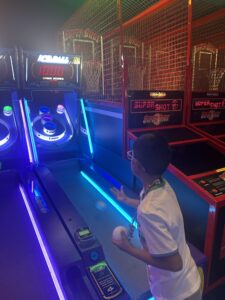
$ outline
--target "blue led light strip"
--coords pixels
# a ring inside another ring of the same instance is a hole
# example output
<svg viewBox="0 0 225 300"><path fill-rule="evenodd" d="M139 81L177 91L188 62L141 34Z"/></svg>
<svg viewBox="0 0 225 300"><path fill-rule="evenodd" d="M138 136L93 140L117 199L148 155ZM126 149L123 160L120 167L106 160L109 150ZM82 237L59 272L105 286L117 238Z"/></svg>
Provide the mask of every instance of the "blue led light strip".
<svg viewBox="0 0 225 300"><path fill-rule="evenodd" d="M89 148L91 156L93 156L94 150L93 152L93 147L91 137L88 123L87 118L87 117L84 105L84 100L81 98L80 100L82 112L83 113L85 125L87 133Z"/></svg>
<svg viewBox="0 0 225 300"><path fill-rule="evenodd" d="M29 135L29 130L27 126L25 114L22 103L22 101L20 98L19 102L20 108L22 119L23 126L25 137L28 153L29 158L29 162L33 164L34 163L34 159L33 155L32 146L30 142Z"/></svg>
<svg viewBox="0 0 225 300"><path fill-rule="evenodd" d="M42 252L46 262L48 268L55 287L59 298L61 300L66 300L67 298L65 294L64 293L62 285L61 287L60 279L58 278L56 270L54 268L53 263L50 258L50 254L49 254L40 230L34 216L28 200L25 192L22 186L20 184L19 187L24 203L31 221L33 227L40 246Z"/></svg>
<svg viewBox="0 0 225 300"><path fill-rule="evenodd" d="M103 191L101 187L97 185L97 183L92 180L87 174L82 171L80 172L83 177L100 193L116 210L130 223L132 223L133 219L124 209L120 207L114 199L110 197L107 193ZM137 224L136 220L133 224L135 227L136 228L137 228Z"/></svg>
<svg viewBox="0 0 225 300"><path fill-rule="evenodd" d="M30 137L32 148L34 158L34 162L37 164L39 163L37 151L35 142L33 133L33 129L31 123L30 115L29 110L28 103L26 99L24 99L24 103L25 111L28 127Z"/></svg>

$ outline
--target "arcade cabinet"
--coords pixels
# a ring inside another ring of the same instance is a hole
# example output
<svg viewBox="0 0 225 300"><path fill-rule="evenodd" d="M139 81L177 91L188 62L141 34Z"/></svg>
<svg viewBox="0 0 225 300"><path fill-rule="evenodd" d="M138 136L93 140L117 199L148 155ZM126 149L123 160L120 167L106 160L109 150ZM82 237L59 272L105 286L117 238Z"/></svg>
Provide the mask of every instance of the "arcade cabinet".
<svg viewBox="0 0 225 300"><path fill-rule="evenodd" d="M187 121L190 126L195 128L200 132L212 139L222 147L225 148L225 116L224 112L225 104L225 88L224 81L225 77L224 46L224 41L221 39L215 40L215 34L209 35L208 31L211 32L213 24L216 20L214 20L210 25L210 31L206 22L200 35L199 28L195 28L195 37L193 41L192 58L193 62L192 79L192 94L189 100ZM220 27L219 22L224 22L220 18L217 22L218 28L214 27L215 32ZM203 41L200 42L201 36L204 31L207 33ZM208 82L208 85L202 85L201 82Z"/></svg>
<svg viewBox="0 0 225 300"><path fill-rule="evenodd" d="M206 290L210 290L215 286L223 282L225 278L223 253L224 243L224 220L223 215L225 200L224 194L225 186L225 180L220 176L224 173L225 162L224 149L207 136L194 127L170 124L172 122L177 122L181 111L179 103L183 97L167 97L171 94L167 92L139 92L130 93L128 123L128 127L133 129L128 131L128 144L130 148L134 139L141 134L149 132L153 132L163 135L168 141L171 146L172 152L172 157L168 172L164 174L175 190L181 207L184 218L187 239L208 257L208 266L206 286ZM148 128L144 128L146 121ZM154 112L158 108L160 112ZM153 99L156 97L161 99ZM160 122L164 125L160 126Z"/></svg>
<svg viewBox="0 0 225 300"><path fill-rule="evenodd" d="M0 200L0 233L1 237L0 256L0 263L1 267L0 278L1 299L45 299L49 298L54 300L66 298L60 298L61 289L58 280L54 281L54 274L51 263L48 263L48 255L37 225L33 216L32 210L27 201L27 196L20 174L24 172L25 167L28 163L28 155L25 142L22 135L22 123L21 116L19 112L18 85L18 58L17 51L13 49L0 49L0 154L0 187L1 191Z"/></svg>
<svg viewBox="0 0 225 300"><path fill-rule="evenodd" d="M156 132L165 136L168 140L173 150L172 164L165 176L175 189L184 215L187 237L189 241L203 252L208 258L207 290L225 281L223 253L224 245L224 182L219 176L224 170L224 148L221 143L215 142L215 138L220 139L224 134L222 125L217 137L207 135L196 127L190 127L187 121L187 113L193 85L203 93L211 86L210 77L207 71L217 66L217 71L211 78L215 85L220 78L219 90L223 88L224 60L224 35L222 31L224 20L224 8L211 1L206 10L202 1L159 1L152 3L144 1L130 1L128 6L123 0L113 4L94 0L83 5L64 25L59 34L63 51L74 51L77 42L82 43L81 52L88 60L101 61L101 72L90 71L88 78L95 83L96 90L84 90L85 99L84 103L93 143L95 175L100 172L114 185L112 178L129 187L137 190L139 186L129 171L130 165L125 156L137 136L146 132ZM195 75L201 74L202 82L192 81L192 45L198 45L202 45L202 51L197 54L195 62L198 66ZM200 105L210 105L209 113L201 115L210 117L218 115L219 110L211 111L215 104L221 105L223 115L223 100L216 101L218 97L224 97L220 95L207 95L213 99ZM217 50L211 44L220 46L221 56L216 59ZM83 138L85 140L85 131L81 131ZM88 52L88 44L92 46ZM206 119L202 120L202 128ZM94 34L86 33L91 30ZM87 52L93 55L88 57ZM206 61L206 67L202 62Z"/></svg>
<svg viewBox="0 0 225 300"><path fill-rule="evenodd" d="M44 54L24 51L21 54L23 85L24 96L23 109L26 119L24 130L30 132L27 140L34 158L33 171L27 181L28 189L32 190L33 182L32 177L36 176L44 193L49 197L47 201L41 200L41 208L46 212L42 214L39 207L40 221L45 214L47 223L51 221L48 215L49 207L53 207L70 238L82 259L80 270L87 278L84 284L89 281L88 288L92 290L89 293L93 299L131 299L138 298L149 289L146 276L144 264L122 254L112 245L111 238L113 229L118 225L128 226L129 222L115 210L115 206L108 203L103 196L86 182L87 175L81 168L81 162L92 159L92 153L81 153L80 130L87 136L83 114L81 114L83 103L79 96L81 64L81 56L73 55ZM53 234L57 234L52 223ZM135 280L138 275L139 281Z"/></svg>

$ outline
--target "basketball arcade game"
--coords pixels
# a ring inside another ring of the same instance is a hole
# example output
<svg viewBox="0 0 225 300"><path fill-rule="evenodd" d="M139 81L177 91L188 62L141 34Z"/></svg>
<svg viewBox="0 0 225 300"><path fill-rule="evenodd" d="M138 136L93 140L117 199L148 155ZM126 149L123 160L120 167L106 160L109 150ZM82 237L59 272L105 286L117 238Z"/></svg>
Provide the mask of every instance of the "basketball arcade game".
<svg viewBox="0 0 225 300"><path fill-rule="evenodd" d="M79 150L79 138L76 130L80 127L79 116L80 105L77 94L79 86L81 61L79 56L73 55L42 55L25 51L23 51L23 79L25 99L23 108L26 115L26 124L29 131L29 138L36 166L34 166L34 176L38 179L29 178L30 190L36 182L48 197L38 197L38 205L39 214L46 211L45 218L47 223L47 213L53 208L57 213L70 238L82 259L82 268L75 266L75 273L79 274L84 285L89 282L84 299L88 296L92 299L129 299L128 295L110 268L108 262L123 274L129 266L124 263L124 270L120 270L121 264L111 249L111 234L119 219L124 221L122 216L115 215L112 207L106 214L95 207L96 200L100 195L96 192L88 191L81 176L79 160L83 159ZM128 274L126 281L131 289L135 290L135 285L129 278ZM108 224L103 231L101 222L95 222L100 219ZM64 69L73 69L68 76ZM107 259L105 257L101 243L104 247ZM82 292L78 290L78 294L82 297ZM124 281L119 273L118 278ZM145 272L143 268L144 277Z"/></svg>
<svg viewBox="0 0 225 300"><path fill-rule="evenodd" d="M193 92L190 107L190 112L189 123L188 123L191 128L194 128L206 136L212 139L219 145L225 148L225 112L224 114L225 106L225 93L223 92L211 91L213 92Z"/></svg>
<svg viewBox="0 0 225 300"><path fill-rule="evenodd" d="M0 119L0 152L1 170L0 174L1 182L1 214L0 219L1 235L2 239L0 261L1 259L1 297L5 299L13 299L17 298L24 299L43 299L47 295L52 299L59 299L60 291L60 286L57 281L54 282L54 274L51 263L48 264L48 254L42 239L41 235L39 235L38 226L35 221L32 210L27 201L27 195L20 175L25 173L24 172L29 160L25 140L22 133L22 119L20 114L18 90L19 86L18 57L17 49L0 49L0 104L1 108Z"/></svg>
<svg viewBox="0 0 225 300"><path fill-rule="evenodd" d="M224 220L223 216L224 204L224 195L225 181L219 176L224 172L225 158L220 146L217 151L217 144L208 139L201 131L201 133L194 127L182 126L170 126L170 120L176 123L182 110L182 94L171 92L163 92L147 91L130 93L129 125L132 129L128 131L128 142L130 147L137 136L144 133L154 132L164 136L168 141L172 149L172 160L169 169L170 173L166 174L173 187L175 188L184 217L186 226L186 231L188 240L200 249L208 258L208 277L207 288L212 288L214 284L218 284L224 280L223 254L224 244ZM198 230L192 231L189 224L194 224ZM180 186L179 180L185 183L182 190ZM194 192L189 191L185 185L189 186ZM157 100L152 97L153 95L157 96ZM164 127L159 125L164 122ZM168 97L171 93L174 97ZM139 128L147 126L149 128Z"/></svg>
<svg viewBox="0 0 225 300"><path fill-rule="evenodd" d="M193 60L192 83L193 91L190 100L187 121L190 127L197 130L214 141L219 147L225 148L225 115L224 111L225 107L224 78L224 52L223 40L219 40L219 44L216 48L212 43L216 41L211 37L206 36L206 42L194 45L193 50ZM197 44L197 41L193 42Z"/></svg>
<svg viewBox="0 0 225 300"><path fill-rule="evenodd" d="M219 14L220 10L218 10L218 14L211 18L202 19L201 26L194 26L193 32L192 43L193 44L192 51L193 70L192 71L192 94L189 100L189 112L187 117L187 121L189 125L194 127L215 141L219 145L225 148L225 117L224 113L225 105L224 106L225 91L224 78L225 80L224 43L224 37L220 32L221 26L224 22L224 14Z"/></svg>

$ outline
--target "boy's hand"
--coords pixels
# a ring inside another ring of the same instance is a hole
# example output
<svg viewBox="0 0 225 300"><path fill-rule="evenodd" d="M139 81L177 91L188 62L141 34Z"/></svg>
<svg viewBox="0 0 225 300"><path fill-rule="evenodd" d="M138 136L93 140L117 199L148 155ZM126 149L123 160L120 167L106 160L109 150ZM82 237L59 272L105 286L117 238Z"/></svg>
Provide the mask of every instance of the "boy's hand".
<svg viewBox="0 0 225 300"><path fill-rule="evenodd" d="M114 239L112 238L113 245L114 243L117 247L126 252L130 252L129 251L132 247L131 243L129 241L127 236L125 232L121 232L121 239L117 240L119 239Z"/></svg>
<svg viewBox="0 0 225 300"><path fill-rule="evenodd" d="M127 203L127 197L125 193L124 192L123 186L121 186L120 190L115 187L112 187L110 190L114 196L115 196L117 200L123 202L123 203Z"/></svg>

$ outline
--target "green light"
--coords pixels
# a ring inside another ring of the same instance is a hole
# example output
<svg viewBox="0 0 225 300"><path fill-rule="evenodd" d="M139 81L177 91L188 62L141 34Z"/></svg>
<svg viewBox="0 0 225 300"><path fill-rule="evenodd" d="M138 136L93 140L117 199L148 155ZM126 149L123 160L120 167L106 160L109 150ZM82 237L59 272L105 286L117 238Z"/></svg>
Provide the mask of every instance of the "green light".
<svg viewBox="0 0 225 300"><path fill-rule="evenodd" d="M4 106L3 109L3 114L6 116L11 116L12 115L12 111L13 111L11 106Z"/></svg>
<svg viewBox="0 0 225 300"><path fill-rule="evenodd" d="M90 267L90 271L95 272L97 272L105 269L107 265L105 261L102 261L98 263L97 264Z"/></svg>
<svg viewBox="0 0 225 300"><path fill-rule="evenodd" d="M10 106L4 106L3 110L6 112L11 112L12 111L12 107Z"/></svg>

